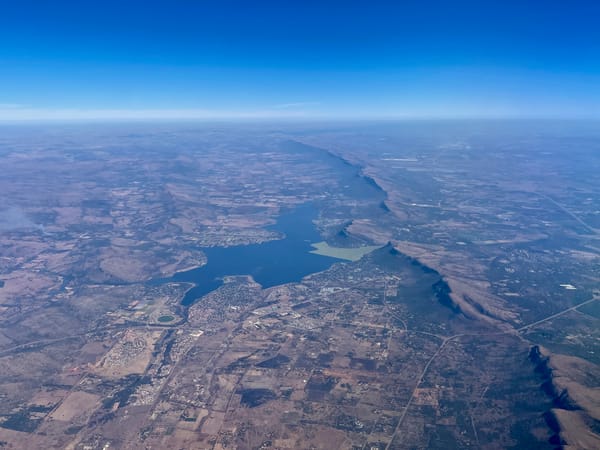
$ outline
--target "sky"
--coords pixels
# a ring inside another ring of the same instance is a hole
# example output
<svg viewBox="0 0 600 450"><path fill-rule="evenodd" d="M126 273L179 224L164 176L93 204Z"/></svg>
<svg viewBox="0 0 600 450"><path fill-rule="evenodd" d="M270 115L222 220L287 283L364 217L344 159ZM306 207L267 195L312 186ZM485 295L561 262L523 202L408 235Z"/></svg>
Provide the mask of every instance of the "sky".
<svg viewBox="0 0 600 450"><path fill-rule="evenodd" d="M0 0L0 120L87 119L357 119L513 117L600 118L600 2L595 0L361 1L320 1L138 0L16 1Z"/></svg>

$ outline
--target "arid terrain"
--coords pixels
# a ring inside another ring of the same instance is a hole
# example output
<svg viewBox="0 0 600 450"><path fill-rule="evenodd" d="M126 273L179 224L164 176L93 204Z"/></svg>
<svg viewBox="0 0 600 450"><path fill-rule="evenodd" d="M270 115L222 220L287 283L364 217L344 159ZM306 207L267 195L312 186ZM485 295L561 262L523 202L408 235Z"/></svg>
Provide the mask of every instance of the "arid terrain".
<svg viewBox="0 0 600 450"><path fill-rule="evenodd" d="M137 449L287 449L552 448L591 449L600 447L600 165L600 134L591 124L425 122L367 125L142 125L3 126L0 135L0 419L0 448ZM275 241L294 242L285 258L308 272L283 284L259 282L269 274L228 272L227 260L215 289L187 303L192 288L207 281L176 277L211 265L210 248L255 248ZM318 238L311 242L278 219L303 205L312 205L307 225ZM332 257L312 272L312 252Z"/></svg>

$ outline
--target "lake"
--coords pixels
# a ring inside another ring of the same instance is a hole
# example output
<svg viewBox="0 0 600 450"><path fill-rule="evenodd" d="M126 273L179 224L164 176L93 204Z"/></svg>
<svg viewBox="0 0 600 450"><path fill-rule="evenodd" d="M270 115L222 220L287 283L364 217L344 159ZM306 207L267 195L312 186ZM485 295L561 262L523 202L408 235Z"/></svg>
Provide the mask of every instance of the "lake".
<svg viewBox="0 0 600 450"><path fill-rule="evenodd" d="M277 223L268 228L283 234L285 238L264 243L226 247L203 248L208 260L207 264L199 268L177 273L171 278L162 279L161 282L190 282L196 285L187 292L182 301L183 305L187 306L223 284L223 277L230 275L249 275L264 288L301 280L304 276L325 270L341 259L309 253L314 249L310 244L322 240L312 220L317 217L317 209L308 202L278 216Z"/></svg>

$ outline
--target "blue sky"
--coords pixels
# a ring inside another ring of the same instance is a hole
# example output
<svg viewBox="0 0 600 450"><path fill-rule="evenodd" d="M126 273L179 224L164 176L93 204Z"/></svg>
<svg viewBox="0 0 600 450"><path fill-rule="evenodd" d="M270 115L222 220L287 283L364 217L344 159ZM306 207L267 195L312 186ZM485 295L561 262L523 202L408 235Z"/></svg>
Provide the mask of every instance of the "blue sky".
<svg viewBox="0 0 600 450"><path fill-rule="evenodd" d="M0 2L0 119L84 118L333 118L476 117L600 117L600 3L593 0L449 1L227 1L175 0L167 1L33 1Z"/></svg>

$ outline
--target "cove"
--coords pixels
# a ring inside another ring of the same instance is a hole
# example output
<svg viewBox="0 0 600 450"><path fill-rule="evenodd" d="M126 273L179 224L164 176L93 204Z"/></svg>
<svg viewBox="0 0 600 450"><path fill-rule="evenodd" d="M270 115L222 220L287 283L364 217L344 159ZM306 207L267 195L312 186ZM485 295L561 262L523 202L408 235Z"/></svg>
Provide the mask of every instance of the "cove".
<svg viewBox="0 0 600 450"><path fill-rule="evenodd" d="M313 222L317 215L317 210L310 202L285 212L278 217L276 224L268 228L283 234L283 239L256 244L227 247L202 248L207 257L207 264L199 268L177 273L172 277L160 280L162 282L186 282L195 284L182 299L182 305L189 306L198 299L221 286L223 282L223 277L233 275L249 275L264 288L270 287L300 280L307 275L325 270L340 259L328 256L318 255L310 252L313 248L310 243L319 242L321 238Z"/></svg>

